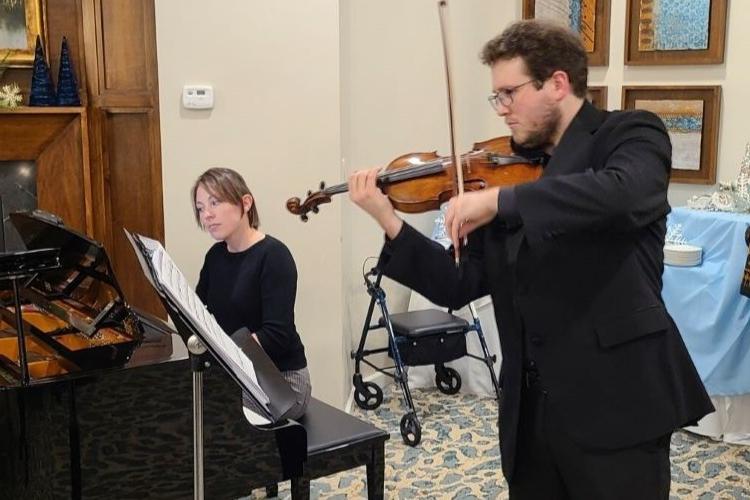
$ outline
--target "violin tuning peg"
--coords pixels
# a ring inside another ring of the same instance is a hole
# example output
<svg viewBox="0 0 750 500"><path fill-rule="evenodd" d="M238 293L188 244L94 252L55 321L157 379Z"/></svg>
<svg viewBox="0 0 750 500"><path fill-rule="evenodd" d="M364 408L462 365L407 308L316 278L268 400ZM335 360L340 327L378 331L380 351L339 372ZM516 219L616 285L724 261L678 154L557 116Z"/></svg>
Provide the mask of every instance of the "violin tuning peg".
<svg viewBox="0 0 750 500"><path fill-rule="evenodd" d="M307 191L307 196L311 196L312 195L312 191L310 190Z"/></svg>
<svg viewBox="0 0 750 500"><path fill-rule="evenodd" d="M312 212L316 214L319 213L319 208L317 206L312 208Z"/></svg>
<svg viewBox="0 0 750 500"><path fill-rule="evenodd" d="M322 181L320 183L320 190L324 190L325 188L325 183L326 182Z"/></svg>
<svg viewBox="0 0 750 500"><path fill-rule="evenodd" d="M303 215L300 216L300 217L302 221L303 222L307 222L308 220L308 216L303 214Z"/></svg>

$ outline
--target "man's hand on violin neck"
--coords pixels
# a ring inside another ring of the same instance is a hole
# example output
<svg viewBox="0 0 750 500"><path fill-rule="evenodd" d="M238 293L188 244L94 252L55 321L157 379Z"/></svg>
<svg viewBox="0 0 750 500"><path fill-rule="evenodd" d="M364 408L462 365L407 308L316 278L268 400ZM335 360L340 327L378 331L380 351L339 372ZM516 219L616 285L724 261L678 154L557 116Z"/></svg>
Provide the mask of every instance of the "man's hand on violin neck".
<svg viewBox="0 0 750 500"><path fill-rule="evenodd" d="M403 222L396 214L390 200L379 188L376 183L380 168L373 168L373 169L354 172L349 178L348 187L349 196L352 201L375 219L385 232L388 237L392 239L396 237L402 228Z"/></svg>
<svg viewBox="0 0 750 500"><path fill-rule="evenodd" d="M497 214L498 204L499 186L478 191L464 193L452 198L449 202L445 217L445 223L455 249L459 249L461 245L461 240L477 228L489 223Z"/></svg>

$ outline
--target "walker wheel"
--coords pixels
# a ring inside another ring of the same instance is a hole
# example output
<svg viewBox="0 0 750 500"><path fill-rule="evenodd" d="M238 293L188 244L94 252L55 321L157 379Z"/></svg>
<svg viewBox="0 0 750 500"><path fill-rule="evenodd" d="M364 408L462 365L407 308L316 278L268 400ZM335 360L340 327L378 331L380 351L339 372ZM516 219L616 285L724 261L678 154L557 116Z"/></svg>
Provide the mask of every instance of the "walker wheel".
<svg viewBox="0 0 750 500"><path fill-rule="evenodd" d="M406 445L415 446L419 444L421 440L421 426L415 413L411 412L403 416L400 423L400 429L403 441Z"/></svg>
<svg viewBox="0 0 750 500"><path fill-rule="evenodd" d="M361 408L367 410L372 410L379 407L383 400L383 393L381 389L377 384L368 381L360 384L355 384L354 389L354 399L356 404Z"/></svg>
<svg viewBox="0 0 750 500"><path fill-rule="evenodd" d="M462 384L461 378L458 372L454 369L443 365L440 365L435 367L436 372L435 381L438 388L442 393L450 395L455 394L459 392Z"/></svg>

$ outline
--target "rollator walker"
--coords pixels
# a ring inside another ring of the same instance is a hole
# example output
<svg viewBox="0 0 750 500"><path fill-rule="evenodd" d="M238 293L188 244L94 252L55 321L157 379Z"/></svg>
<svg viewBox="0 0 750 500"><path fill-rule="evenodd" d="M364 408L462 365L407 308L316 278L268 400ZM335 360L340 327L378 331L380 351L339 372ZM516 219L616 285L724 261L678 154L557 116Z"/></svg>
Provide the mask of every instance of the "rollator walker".
<svg viewBox="0 0 750 500"><path fill-rule="evenodd" d="M358 348L351 356L355 361L355 371L353 376L354 400L361 409L370 410L378 408L383 400L383 391L375 382L363 381L359 363L364 363L399 383L407 408L400 422L400 431L405 445L416 446L421 440L421 426L410 391L406 366L435 365L435 384L441 392L448 395L458 393L462 384L460 374L454 369L444 365L448 362L466 356L484 362L489 371L496 398L500 400L500 390L493 366L497 359L496 355L490 355L474 304L469 305L472 318L471 323L451 313L438 309L431 309L390 314L387 307L385 293L380 285L383 274L376 268L372 268L364 277L366 288L371 298ZM388 347L374 349L365 349L368 332L384 328L388 335ZM466 333L475 331L482 347L483 357L476 356L466 351ZM368 361L367 356L387 352L394 362L394 366L380 367ZM371 322L376 302L382 315L376 324Z"/></svg>

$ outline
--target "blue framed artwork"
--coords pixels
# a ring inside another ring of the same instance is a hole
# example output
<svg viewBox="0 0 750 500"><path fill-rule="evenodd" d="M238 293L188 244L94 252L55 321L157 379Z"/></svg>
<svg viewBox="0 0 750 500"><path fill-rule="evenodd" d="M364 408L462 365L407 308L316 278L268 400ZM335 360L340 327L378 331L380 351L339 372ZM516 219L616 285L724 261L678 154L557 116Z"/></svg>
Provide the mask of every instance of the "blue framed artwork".
<svg viewBox="0 0 750 500"><path fill-rule="evenodd" d="M651 111L662 119L672 142L672 169L670 181L675 182L698 184L714 184L716 180L716 169L719 126L721 86L624 86L623 90L622 105L623 109L641 109Z"/></svg>
<svg viewBox="0 0 750 500"><path fill-rule="evenodd" d="M579 33L584 46L587 52L590 66L604 66L608 65L609 41L610 6L610 0L524 0L522 16L525 19L541 19L559 22L569 27L574 31Z"/></svg>
<svg viewBox="0 0 750 500"><path fill-rule="evenodd" d="M632 65L705 64L719 64L723 62L724 54L727 0L629 0L628 5L625 53L625 64Z"/></svg>

